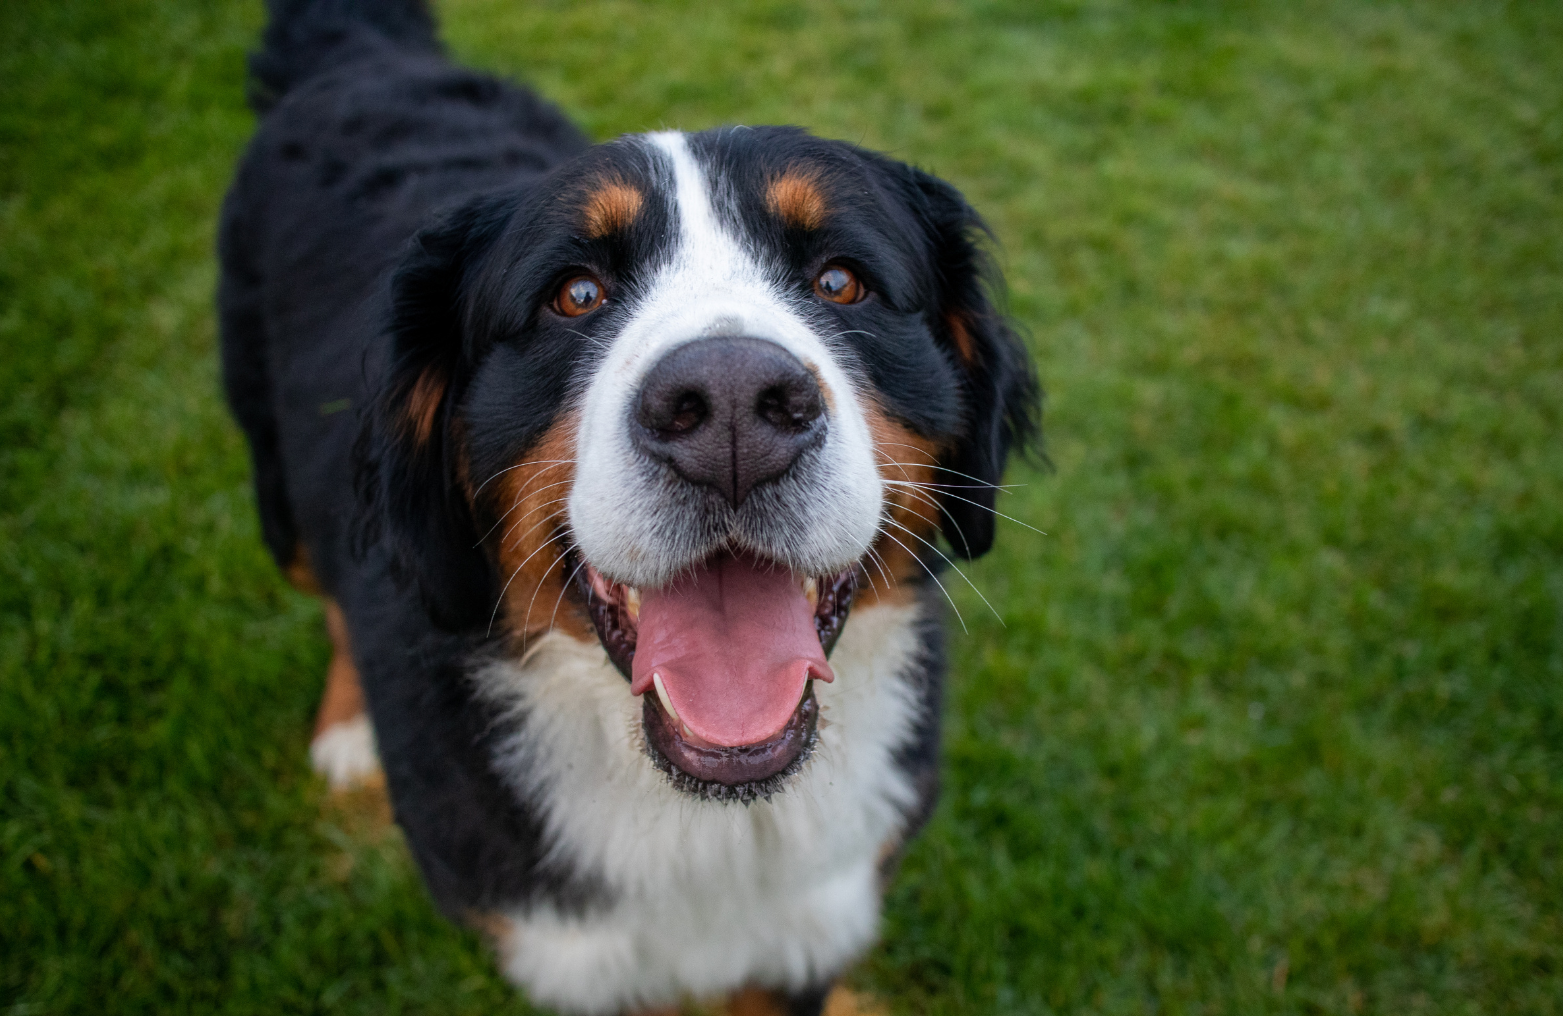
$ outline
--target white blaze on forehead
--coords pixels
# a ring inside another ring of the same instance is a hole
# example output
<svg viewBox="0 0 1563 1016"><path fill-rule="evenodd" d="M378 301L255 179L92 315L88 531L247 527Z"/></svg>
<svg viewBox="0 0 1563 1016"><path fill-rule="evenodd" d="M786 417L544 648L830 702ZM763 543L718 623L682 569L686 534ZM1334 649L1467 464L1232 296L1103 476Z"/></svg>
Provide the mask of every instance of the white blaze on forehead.
<svg viewBox="0 0 1563 1016"><path fill-rule="evenodd" d="M756 249L723 225L717 206L731 200L700 166L682 133L664 131L644 138L663 176L660 185L670 197L678 229L668 260L636 295L624 327L608 347L586 391L578 442L577 478L568 505L573 531L586 558L607 575L637 585L660 586L691 563L692 546L679 538L689 521L669 518L664 490L631 443L629 428L641 380L656 362L678 345L713 337L744 336L775 341L809 367L824 388L829 408L826 439L807 468L794 471L792 497L809 501L807 525L794 521L782 542L785 562L801 571L822 574L843 568L865 554L878 526L882 489L866 419L852 381L825 340L799 312L801 285L791 291Z"/></svg>

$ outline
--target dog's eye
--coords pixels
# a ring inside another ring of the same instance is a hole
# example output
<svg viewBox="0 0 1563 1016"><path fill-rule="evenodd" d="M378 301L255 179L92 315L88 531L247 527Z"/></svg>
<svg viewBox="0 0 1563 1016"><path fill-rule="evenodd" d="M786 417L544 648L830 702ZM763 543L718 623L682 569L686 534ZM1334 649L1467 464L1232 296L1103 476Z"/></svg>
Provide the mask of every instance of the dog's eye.
<svg viewBox="0 0 1563 1016"><path fill-rule="evenodd" d="M820 273L814 283L815 292L824 299L840 304L852 304L858 302L866 295L864 288L855 275L847 269L839 266L830 266Z"/></svg>
<svg viewBox="0 0 1563 1016"><path fill-rule="evenodd" d="M570 278L561 287L554 300L554 309L560 314L570 317L578 317L597 309L604 301L603 287L597 279L587 274Z"/></svg>

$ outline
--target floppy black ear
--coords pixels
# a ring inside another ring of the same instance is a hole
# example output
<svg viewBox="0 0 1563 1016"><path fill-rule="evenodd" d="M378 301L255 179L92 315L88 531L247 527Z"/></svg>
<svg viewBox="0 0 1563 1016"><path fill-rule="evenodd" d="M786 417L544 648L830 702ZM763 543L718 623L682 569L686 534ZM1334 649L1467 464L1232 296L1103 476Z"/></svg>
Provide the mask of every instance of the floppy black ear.
<svg viewBox="0 0 1563 1016"><path fill-rule="evenodd" d="M1003 283L982 242L992 237L984 222L954 187L928 174L912 169L916 200L930 242L939 288L929 324L945 343L963 378L964 428L940 465L944 468L937 482L946 485L940 501L945 539L957 555L968 560L986 553L994 542L996 493L1010 451L1024 449L1040 437L1041 391L1030 357L996 302Z"/></svg>
<svg viewBox="0 0 1563 1016"><path fill-rule="evenodd" d="M370 520L370 535L387 543L397 578L416 583L432 618L447 629L461 629L486 621L496 597L493 570L481 548L460 472L459 428L453 426L474 354L465 332L466 300L477 267L508 219L510 206L500 198L485 197L461 207L416 235L392 277L388 359L365 436L369 446L359 484Z"/></svg>

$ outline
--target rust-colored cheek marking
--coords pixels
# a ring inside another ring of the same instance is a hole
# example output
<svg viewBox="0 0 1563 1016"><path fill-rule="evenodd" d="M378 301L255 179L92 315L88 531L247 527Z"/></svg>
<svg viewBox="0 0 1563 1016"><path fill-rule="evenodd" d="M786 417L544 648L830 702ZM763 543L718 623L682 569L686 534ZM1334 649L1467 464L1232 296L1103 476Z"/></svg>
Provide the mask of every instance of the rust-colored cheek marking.
<svg viewBox="0 0 1563 1016"><path fill-rule="evenodd" d="M872 550L877 559L866 564L872 587L867 595L888 603L905 603L914 597L917 584L926 574L917 554L927 553L936 539L941 517L938 508L938 464L943 449L938 443L916 434L887 415L880 406L870 404L867 418L880 475L885 481L885 513L888 517Z"/></svg>
<svg viewBox="0 0 1563 1016"><path fill-rule="evenodd" d="M828 216L829 208L820 184L817 171L801 168L790 168L769 182L766 193L766 207L790 226L811 230L819 228Z"/></svg>
<svg viewBox="0 0 1563 1016"><path fill-rule="evenodd" d="M955 350L963 365L969 368L977 363L977 348L965 315L958 312L950 312L944 316Z"/></svg>
<svg viewBox="0 0 1563 1016"><path fill-rule="evenodd" d="M407 397L405 409L407 423L417 444L421 446L427 444L431 435L438 409L447 387L447 380L440 371L432 367L424 370L414 383Z"/></svg>
<svg viewBox="0 0 1563 1016"><path fill-rule="evenodd" d="M556 422L524 457L495 481L496 495L488 501L490 518L499 520L489 539L505 587L502 606L505 626L518 649L552 629L584 642L596 642L596 628L566 587L571 580L566 564L568 544L565 531L567 505L575 474L575 438L579 419L571 413Z"/></svg>
<svg viewBox="0 0 1563 1016"><path fill-rule="evenodd" d="M584 206L585 235L594 239L627 229L636 219L644 201L643 193L635 187L616 179L610 179L599 184L588 194Z"/></svg>

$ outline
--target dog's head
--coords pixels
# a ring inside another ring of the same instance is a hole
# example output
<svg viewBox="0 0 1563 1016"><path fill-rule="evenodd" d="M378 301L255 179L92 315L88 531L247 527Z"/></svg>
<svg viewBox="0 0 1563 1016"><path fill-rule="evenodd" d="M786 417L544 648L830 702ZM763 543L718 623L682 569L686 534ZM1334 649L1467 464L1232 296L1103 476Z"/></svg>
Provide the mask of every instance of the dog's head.
<svg viewBox="0 0 1563 1016"><path fill-rule="evenodd" d="M993 499L1007 453L1033 433L1039 396L1028 358L992 302L978 216L947 183L879 155L784 128L731 128L694 135L659 133L601 145L522 191L479 197L419 236L393 279L393 358L372 420L375 508L396 556L442 625L504 631L518 648L551 628L600 645L644 702L651 757L689 788L772 786L801 759L815 732L811 680L832 680L828 655L854 597L896 597L928 575L938 531L960 558L982 555L994 539Z"/></svg>

